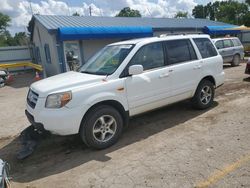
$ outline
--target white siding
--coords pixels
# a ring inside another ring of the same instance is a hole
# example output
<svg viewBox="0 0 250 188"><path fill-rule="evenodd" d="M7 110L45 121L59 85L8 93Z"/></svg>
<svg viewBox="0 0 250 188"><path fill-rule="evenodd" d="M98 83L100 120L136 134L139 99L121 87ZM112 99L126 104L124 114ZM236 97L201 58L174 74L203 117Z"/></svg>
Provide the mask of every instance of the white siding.
<svg viewBox="0 0 250 188"><path fill-rule="evenodd" d="M33 38L33 42L35 45L35 46L39 47L41 57L42 65L46 71L46 76L51 76L57 74L58 74L61 72L59 63L57 50L56 43L56 38L55 34L51 34L38 22L35 23ZM51 60L51 64L47 63L45 54L44 45L47 44L49 45ZM39 37L39 33L40 35L40 40Z"/></svg>
<svg viewBox="0 0 250 188"><path fill-rule="evenodd" d="M82 42L83 48L83 52L84 60L85 62L98 51L102 48L108 44L116 42L122 40L120 39L97 39L95 40L83 40Z"/></svg>

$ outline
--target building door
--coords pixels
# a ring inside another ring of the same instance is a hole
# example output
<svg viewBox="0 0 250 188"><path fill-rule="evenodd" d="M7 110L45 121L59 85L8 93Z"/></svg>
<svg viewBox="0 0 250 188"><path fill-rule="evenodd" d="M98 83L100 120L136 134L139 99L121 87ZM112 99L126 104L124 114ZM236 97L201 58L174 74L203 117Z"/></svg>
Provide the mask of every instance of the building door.
<svg viewBox="0 0 250 188"><path fill-rule="evenodd" d="M82 64L81 55L80 50L79 41L65 41L64 44L64 54L66 65L66 71L77 71L78 69Z"/></svg>

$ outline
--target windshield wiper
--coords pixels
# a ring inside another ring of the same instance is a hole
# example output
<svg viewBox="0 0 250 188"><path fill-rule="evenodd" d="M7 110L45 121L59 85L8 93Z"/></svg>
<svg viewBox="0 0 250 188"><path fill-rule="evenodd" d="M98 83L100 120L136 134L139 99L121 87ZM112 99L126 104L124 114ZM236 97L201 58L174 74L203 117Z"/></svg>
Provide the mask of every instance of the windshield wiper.
<svg viewBox="0 0 250 188"><path fill-rule="evenodd" d="M91 74L95 74L95 73L87 71L81 71L81 73Z"/></svg>

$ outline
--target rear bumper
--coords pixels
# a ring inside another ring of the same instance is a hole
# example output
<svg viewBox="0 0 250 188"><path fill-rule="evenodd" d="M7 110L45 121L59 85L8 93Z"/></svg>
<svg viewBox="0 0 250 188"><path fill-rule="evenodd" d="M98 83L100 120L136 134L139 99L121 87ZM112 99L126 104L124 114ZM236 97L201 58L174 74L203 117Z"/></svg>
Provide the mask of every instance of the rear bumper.
<svg viewBox="0 0 250 188"><path fill-rule="evenodd" d="M224 70L223 72L222 72L218 75L216 77L216 88L218 88L220 86L224 84L225 76Z"/></svg>

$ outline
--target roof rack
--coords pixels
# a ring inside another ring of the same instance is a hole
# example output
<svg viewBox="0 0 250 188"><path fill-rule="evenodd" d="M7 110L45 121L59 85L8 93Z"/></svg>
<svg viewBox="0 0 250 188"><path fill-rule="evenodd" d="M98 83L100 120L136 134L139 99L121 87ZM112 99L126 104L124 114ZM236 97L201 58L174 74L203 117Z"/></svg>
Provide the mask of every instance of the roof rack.
<svg viewBox="0 0 250 188"><path fill-rule="evenodd" d="M168 33L164 34L161 34L157 37L161 38L169 36L177 36L182 35L183 36L188 35L192 35L197 34L195 35L205 34L203 33Z"/></svg>

